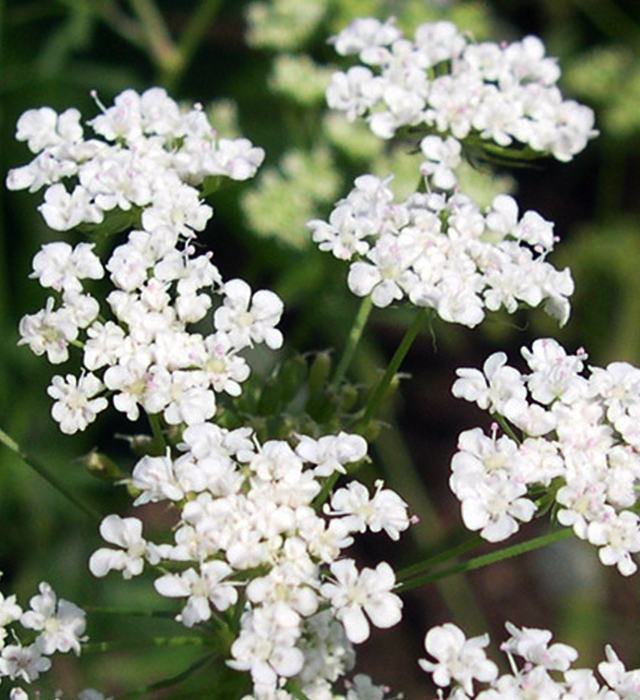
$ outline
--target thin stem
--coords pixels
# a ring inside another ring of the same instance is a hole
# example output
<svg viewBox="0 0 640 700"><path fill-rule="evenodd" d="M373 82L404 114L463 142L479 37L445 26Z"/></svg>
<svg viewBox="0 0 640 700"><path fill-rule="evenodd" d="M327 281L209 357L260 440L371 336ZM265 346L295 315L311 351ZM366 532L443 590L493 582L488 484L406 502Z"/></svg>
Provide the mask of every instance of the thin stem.
<svg viewBox="0 0 640 700"><path fill-rule="evenodd" d="M148 685L138 689L121 694L115 697L122 698L132 698L144 695L154 691L163 689L179 683L187 679L196 671L217 657L217 653L213 654L209 654L197 660L189 666L183 671L175 675Z"/></svg>
<svg viewBox="0 0 640 700"><path fill-rule="evenodd" d="M341 358L336 369L335 373L330 385L333 388L337 388L343 379L352 360L363 333L364 329L372 308L372 301L371 296L367 296L363 300L360 306L349 334L348 340Z"/></svg>
<svg viewBox="0 0 640 700"><path fill-rule="evenodd" d="M425 571L433 568L438 565L462 555L476 548L485 542L478 534L463 542L457 545L417 563L398 571L397 576L397 580L401 582L411 578L416 575Z"/></svg>
<svg viewBox="0 0 640 700"><path fill-rule="evenodd" d="M113 0L100 0L100 2L95 2L91 3L90 10L96 14L113 32L136 47L143 49L145 48L145 36L142 25L135 21L118 7L117 3ZM72 10L84 9L85 0L57 0L57 2Z"/></svg>
<svg viewBox="0 0 640 700"><path fill-rule="evenodd" d="M289 691L297 700L309 700L309 697L305 694L297 683L293 680L289 680L285 685L285 689Z"/></svg>
<svg viewBox="0 0 640 700"><path fill-rule="evenodd" d="M162 74L171 73L180 62L180 55L175 45L162 15L153 0L130 0L131 5L140 22L145 34L149 52L157 67Z"/></svg>
<svg viewBox="0 0 640 700"><path fill-rule="evenodd" d="M567 538L573 534L573 529L567 528L553 533L530 540L526 542L511 546L489 554L480 556L446 569L412 579L404 582L398 586L398 590L405 591L422 586L435 581L469 571L475 570L522 554L531 551Z"/></svg>
<svg viewBox="0 0 640 700"><path fill-rule="evenodd" d="M83 605L83 609L87 612L93 614L97 614L117 616L138 617L165 618L173 619L175 616L175 611L149 610L126 608L110 608L98 606L87 605Z"/></svg>
<svg viewBox="0 0 640 700"><path fill-rule="evenodd" d="M390 385L414 341L421 329L427 316L428 312L425 308L421 308L416 315L390 362L383 376L374 390L371 397L368 402L363 415L356 425L356 430L360 430L364 429L375 415L378 409L380 404L384 398Z"/></svg>
<svg viewBox="0 0 640 700"><path fill-rule="evenodd" d="M500 425L504 432L517 444L521 444L521 440L515 433L507 421L502 415L493 413L492 416L496 422Z"/></svg>
<svg viewBox="0 0 640 700"><path fill-rule="evenodd" d="M86 515L95 521L99 521L103 518L94 508L85 503L67 488L66 484L53 473L38 460L32 456L23 451L17 443L8 435L4 431L0 429L0 442L13 452L25 463L62 495L72 503Z"/></svg>
<svg viewBox="0 0 640 700"><path fill-rule="evenodd" d="M192 636L190 637L157 637L134 640L125 640L98 642L91 642L82 645L82 652L85 654L106 652L115 650L166 647L191 646L203 646L205 643L205 638Z"/></svg>
<svg viewBox="0 0 640 700"><path fill-rule="evenodd" d="M635 50L640 34L638 25L634 18L625 12L616 1L608 0L574 0L574 4L582 11L601 32L617 42L621 39L631 44Z"/></svg>
<svg viewBox="0 0 640 700"><path fill-rule="evenodd" d="M201 0L195 12L191 13L188 22L179 39L177 47L179 58L171 72L167 71L163 82L169 91L173 90L179 84L193 57L200 45L211 23L221 4L221 0Z"/></svg>
<svg viewBox="0 0 640 700"><path fill-rule="evenodd" d="M165 455L167 446L158 414L147 414L154 439L154 452L158 455Z"/></svg>

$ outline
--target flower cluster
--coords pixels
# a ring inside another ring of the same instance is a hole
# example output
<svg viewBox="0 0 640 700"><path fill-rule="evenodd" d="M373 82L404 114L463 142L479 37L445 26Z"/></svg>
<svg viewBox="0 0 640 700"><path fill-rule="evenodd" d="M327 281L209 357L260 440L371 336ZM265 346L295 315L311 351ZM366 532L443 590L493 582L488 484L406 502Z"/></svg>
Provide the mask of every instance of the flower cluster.
<svg viewBox="0 0 640 700"><path fill-rule="evenodd" d="M576 649L561 643L550 644L553 634L547 630L524 627L520 629L507 621L506 627L511 637L499 647L507 656L512 672L498 676L498 666L486 658L484 649L489 643L489 635L468 639L456 625L449 623L430 629L425 638L425 649L436 661L419 660L420 667L432 675L433 681L439 688L451 687L449 700L500 700L504 698L541 698L556 700L572 698L614 700L630 700L638 698L640 670L627 670L609 644L605 649L606 660L598 664L597 670L601 679L591 669L571 667L578 657ZM487 684L486 688L474 694L474 681Z"/></svg>
<svg viewBox="0 0 640 700"><path fill-rule="evenodd" d="M353 559L340 555L358 532L384 530L394 541L409 525L405 501L378 482L373 495L364 485L353 481L335 491L321 510L317 499L326 480L366 457L367 445L363 437L342 433L317 439L299 435L294 448L282 440L259 444L249 429L227 430L207 422L185 428L178 458L145 456L134 468L130 484L139 493L133 505L168 501L181 512L172 544L155 544L142 537L142 520L109 515L101 522L100 533L111 546L99 549L91 556L90 569L97 577L118 569L126 579L141 573L146 562L177 573L166 573L155 580L155 588L160 595L185 601L177 619L188 627L204 622L238 604L243 611L230 651L229 666L252 673L256 695L274 691L282 679L296 677L315 694L349 670L353 660L352 643L360 643L369 637L370 625L386 628L400 621L402 602L393 592L396 576L387 562L359 571Z"/></svg>
<svg viewBox="0 0 640 700"><path fill-rule="evenodd" d="M319 220L309 222L313 238L320 248L341 259L352 260L348 276L349 289L358 296L371 296L374 305L382 307L406 298L415 305L434 309L443 320L473 327L483 320L486 311L504 308L512 314L522 302L534 307L544 302L547 311L564 323L569 315L568 297L573 291L573 282L568 269L560 271L544 260L554 245L553 225L531 210L519 215L517 202L509 195L498 195L485 213L468 197L462 194L427 193L410 195L404 202L397 203L389 186L390 178L380 179L370 174L358 178L352 191L334 207L327 222Z"/></svg>
<svg viewBox="0 0 640 700"><path fill-rule="evenodd" d="M24 610L17 602L15 595L5 596L0 592L0 678L19 683L31 684L52 667L51 656L58 652L63 653L73 651L76 655L80 654L81 644L88 640L84 633L86 625L84 611L74 604L63 599L59 599L48 583L40 582L39 593L30 599L28 610ZM11 700L20 700L28 697L23 689L16 685L11 692Z"/></svg>
<svg viewBox="0 0 640 700"><path fill-rule="evenodd" d="M362 64L335 74L326 95L330 106L345 113L351 121L364 115L373 133L388 140L402 127L417 127L427 132L444 134L458 141L470 138L481 141L491 141L501 147L514 145L521 149L525 147L542 154L550 154L562 161L570 161L595 134L593 110L570 100L564 100L556 84L561 73L554 58L546 58L544 44L532 35L512 44L473 43L450 22L443 21L418 26L413 40L407 39L391 20L384 23L372 18L362 18L354 21L333 39L336 51L342 55L358 55Z"/></svg>
<svg viewBox="0 0 640 700"><path fill-rule="evenodd" d="M636 512L637 490L640 478L640 370L625 362L613 362L605 368L590 367L588 377L583 372L587 356L583 350L572 356L554 339L539 339L521 352L531 372L525 375L508 365L505 353L495 353L486 360L482 370L466 368L458 370L453 393L504 419L507 433L498 437L496 428L487 436L479 427L462 433L452 463L451 488L462 503L462 516L466 526L492 542L504 540L518 529L519 523L530 520L540 503L552 504L558 521L563 525L572 527L576 535L598 547L600 560L606 565L615 565L624 576L634 573L638 568L631 555L640 551L640 518Z"/></svg>
<svg viewBox="0 0 640 700"><path fill-rule="evenodd" d="M69 359L69 345L80 345L83 350L82 374L54 377L47 393L55 400L51 413L65 434L83 430L108 404L105 391L112 395L114 407L136 421L141 407L149 414L161 413L168 424L192 424L211 418L216 410L216 394L223 392L237 397L251 369L238 352L260 342L275 350L282 345L282 335L276 328L284 306L274 293L263 289L253 294L248 284L239 279L224 282L209 253L199 254L192 240L212 216L212 208L202 201L200 190L215 176L242 180L252 176L265 155L245 139L218 139L200 106L185 112L158 87L139 95L129 89L115 99L115 104L89 123L100 139L84 140L78 110L70 109L59 115L49 108L28 111L18 120L17 135L38 156L29 164L10 172L7 182L10 188L46 189L40 211L51 229L69 229L81 224L100 223L110 214L130 216L131 230L126 241L114 247L103 266L94 243L46 243L33 260L33 277L52 294L41 311L23 318L20 325L21 342L56 365ZM113 289L106 296L108 311L86 289L87 281L100 279L108 273ZM213 331L207 335L190 331L190 326L206 318L214 305ZM61 181L70 179L77 183L70 193Z"/></svg>

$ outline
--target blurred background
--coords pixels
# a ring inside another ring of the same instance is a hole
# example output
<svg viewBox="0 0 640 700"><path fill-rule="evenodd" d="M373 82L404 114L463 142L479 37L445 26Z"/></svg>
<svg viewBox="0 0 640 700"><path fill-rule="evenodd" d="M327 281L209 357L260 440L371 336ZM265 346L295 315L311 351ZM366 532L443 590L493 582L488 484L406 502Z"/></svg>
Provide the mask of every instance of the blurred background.
<svg viewBox="0 0 640 700"><path fill-rule="evenodd" d="M540 335L553 335L573 351L583 345L595 366L622 359L640 365L640 198L637 194L640 157L640 5L634 0L438 0L181 0L0 0L0 173L31 160L25 145L14 141L16 119L27 109L48 105L59 111L74 105L89 119L98 111L88 92L95 89L106 106L122 89L165 85L175 99L202 103L222 136L244 135L267 151L257 179L218 192L212 200L216 213L204 238L225 278L243 276L254 286L272 288L285 300L285 350L255 360L265 368L248 391L259 404L261 382L278 387L281 367L292 361L319 372L343 347L359 303L346 289L346 267L310 244L305 221L326 216L360 173L396 174L394 185L403 196L415 186L416 161L403 148L379 142L360 124L351 125L325 109L323 93L333 70L342 65L326 40L357 16L393 17L410 36L419 23L449 18L477 40L513 41L527 34L538 34L561 65L563 91L596 109L599 137L569 165L546 161L530 169L495 173L495 179L469 172L469 185L481 201L490 202L495 193L509 190L517 196L521 210L534 209L554 223L561 241L551 259L557 268L571 267L576 284L571 321L561 330L540 311L492 316L474 331L436 322L417 339L402 369L404 375L372 450L374 460L364 480L382 477L404 496L421 519L400 555L382 538L367 540L360 553L361 561L374 563L385 557L405 565L460 534L458 507L447 486L449 463L460 430L487 423L486 417L449 394L457 366L479 366L490 352L504 348L517 365L519 348ZM505 638L504 622L553 629L558 640L578 646L585 667L602 659L604 642L612 642L629 667L640 666L638 635L640 585L600 566L595 550L573 540L406 595L407 616L401 629L377 633L361 650L362 669L409 698L424 697L430 688L416 664L427 627L452 619L471 635L489 631L497 642ZM30 277L32 257L43 243L66 237L47 230L36 209L40 194L0 192L0 427L103 513L128 511L129 497L87 469L83 458L94 450L110 452L126 470L134 462L125 439L113 440L114 433L129 434L147 429L105 416L82 435L63 436L50 418L46 386L59 370L17 344L19 318L42 307L45 294ZM26 601L44 579L61 595L83 606L170 609L152 591L151 576L124 583L116 577L92 581L85 564L98 543L97 528L7 449L0 446L0 587ZM189 649L158 649L144 640L182 633L172 621L98 614L91 617L88 631L93 642L114 640L114 650L73 660L57 659L50 686L73 690L90 685L110 693L129 692L182 670L196 655ZM394 351L413 316L410 308L375 311L349 376L355 392L371 384ZM159 693L157 697L190 697L207 682L205 675ZM151 527L167 525L163 512L148 511ZM548 532L548 525L530 525L521 539ZM389 648L407 650L390 663Z"/></svg>

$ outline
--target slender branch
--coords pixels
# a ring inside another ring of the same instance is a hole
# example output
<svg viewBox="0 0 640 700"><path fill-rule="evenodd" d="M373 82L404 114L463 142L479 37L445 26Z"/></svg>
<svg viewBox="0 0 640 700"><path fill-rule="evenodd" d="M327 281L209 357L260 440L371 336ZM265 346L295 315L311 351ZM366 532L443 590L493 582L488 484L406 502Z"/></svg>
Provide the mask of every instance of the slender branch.
<svg viewBox="0 0 640 700"><path fill-rule="evenodd" d="M129 0L145 34L147 43L151 56L154 60L159 71L164 74L172 72L180 61L180 55L162 15L153 0Z"/></svg>
<svg viewBox="0 0 640 700"><path fill-rule="evenodd" d="M344 377L353 357L363 333L365 327L372 308L372 301L371 296L367 296L363 300L360 306L349 334L348 340L330 385L333 388L337 388Z"/></svg>
<svg viewBox="0 0 640 700"><path fill-rule="evenodd" d="M145 35L142 26L120 9L114 0L102 0L90 4L89 10L94 13L116 34L138 48L145 48ZM83 0L56 0L59 4L63 5L72 10L85 9L87 3Z"/></svg>
<svg viewBox="0 0 640 700"><path fill-rule="evenodd" d="M71 491L70 491L65 483L33 456L29 455L21 449L19 445L8 435L4 431L0 429L0 442L13 452L26 464L53 487L57 491L66 498L91 519L95 521L99 521L103 518L95 509L81 500Z"/></svg>
<svg viewBox="0 0 640 700"><path fill-rule="evenodd" d="M481 568L500 561L517 556L567 538L573 534L573 529L567 528L547 535L543 536L485 555L480 556L446 569L405 581L398 586L398 590L405 591L425 585L441 579Z"/></svg>
<svg viewBox="0 0 640 700"><path fill-rule="evenodd" d="M416 575L433 568L445 562L455 558L475 549L486 541L482 539L479 535L476 535L440 553L398 571L397 576L397 580L401 582L411 578Z"/></svg>
<svg viewBox="0 0 640 700"><path fill-rule="evenodd" d="M522 441L516 434L505 418L501 415L496 413L491 413L492 416L496 422L500 425L502 429L516 444L520 445Z"/></svg>
<svg viewBox="0 0 640 700"><path fill-rule="evenodd" d="M147 414L154 439L154 451L157 455L162 456L166 454L166 443L158 414Z"/></svg>
<svg viewBox="0 0 640 700"><path fill-rule="evenodd" d="M622 40L632 44L635 50L640 38L640 29L635 19L624 11L618 2L610 0L573 0L575 5L581 10L602 33L608 36L616 42Z"/></svg>
<svg viewBox="0 0 640 700"><path fill-rule="evenodd" d="M374 390L371 397L368 402L363 415L356 425L356 430L360 430L364 429L375 415L390 385L415 339L419 333L423 325L428 313L427 309L421 308L416 315L391 360L383 376Z"/></svg>
<svg viewBox="0 0 640 700"><path fill-rule="evenodd" d="M221 4L221 0L202 0L194 12L190 14L187 24L179 38L177 47L179 58L172 70L166 74L163 82L169 91L174 90L179 83L190 64L195 53L198 49Z"/></svg>
<svg viewBox="0 0 640 700"><path fill-rule="evenodd" d="M181 672L172 676L132 691L126 692L115 697L120 698L132 698L145 695L154 691L163 689L179 683L189 678L193 673L201 668L217 657L217 653L209 654L197 660Z"/></svg>
<svg viewBox="0 0 640 700"><path fill-rule="evenodd" d="M203 646L206 640L202 637L190 636L183 637L160 637L146 638L134 640L130 639L114 641L94 642L90 642L82 645L82 654L101 653L115 650L166 647L191 646Z"/></svg>
<svg viewBox="0 0 640 700"><path fill-rule="evenodd" d="M164 618L174 619L175 615L175 611L150 610L127 608L110 608L98 606L87 605L83 605L83 609L87 612L92 614L96 614L116 616L139 617Z"/></svg>
<svg viewBox="0 0 640 700"><path fill-rule="evenodd" d="M308 696L304 693L298 684L294 680L290 680L285 684L285 689L289 691L297 700L310 700Z"/></svg>

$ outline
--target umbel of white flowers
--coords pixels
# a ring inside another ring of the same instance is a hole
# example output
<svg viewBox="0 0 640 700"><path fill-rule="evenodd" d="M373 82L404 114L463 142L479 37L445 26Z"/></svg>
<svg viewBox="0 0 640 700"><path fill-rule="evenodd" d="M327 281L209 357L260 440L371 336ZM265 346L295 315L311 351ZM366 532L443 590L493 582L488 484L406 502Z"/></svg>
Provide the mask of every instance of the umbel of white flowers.
<svg viewBox="0 0 640 700"><path fill-rule="evenodd" d="M332 40L341 55L358 55L362 64L334 74L325 96L330 107L345 114L350 121L363 117L377 136L389 140L400 130L418 143L423 158L420 169L426 193L415 193L398 203L389 186L391 176L383 179L366 174L357 179L351 192L335 206L328 219L308 222L314 242L340 259L349 260L348 287L356 296L369 296L379 308L404 299L420 307L433 308L443 320L472 327L483 321L486 312L504 308L511 314L522 304L534 307L544 303L545 310L564 324L568 320L573 283L568 269L559 271L546 261L555 241L552 224L532 210L520 215L516 200L505 194L498 195L485 211L459 189L457 172L466 151L497 153L506 159L551 156L567 162L596 134L592 109L563 98L556 84L560 72L555 60L544 56L543 42L531 36L513 44L473 43L450 22L420 25L413 40L405 38L393 22L367 18L355 20Z"/></svg>
<svg viewBox="0 0 640 700"><path fill-rule="evenodd" d="M587 355L584 349L572 356L553 338L535 340L531 348L522 348L522 354L531 372L523 373L508 364L505 352L496 352L487 359L482 370L467 368L457 370L458 377L453 386L453 394L504 418L511 427L509 434L498 435L497 425L488 436L479 427L462 433L452 463L451 487L462 504L462 515L465 525L492 542L504 540L519 529L519 524L530 520L538 508L530 493L546 489L552 494L558 523L572 528L577 536L598 547L601 563L616 566L623 575L633 574L638 568L632 556L640 551L640 518L636 512L640 479L640 370L627 362L613 362L604 368L592 366L584 377Z"/></svg>
<svg viewBox="0 0 640 700"><path fill-rule="evenodd" d="M246 139L219 139L200 106L184 111L158 87L139 95L130 89L115 98L115 104L89 123L98 137L85 140L78 110L70 109L59 115L49 108L28 111L18 120L17 135L37 156L30 164L10 171L7 181L9 188L46 189L40 212L53 229L69 229L82 224L99 224L114 210L131 213L136 226L111 252L103 265L92 243L47 243L33 259L33 275L51 294L42 310L24 317L20 325L21 342L56 365L67 361L71 345L82 346L82 373L55 376L47 393L55 400L51 414L66 434L85 429L108 404L106 396L111 395L114 407L135 421L142 410L161 414L168 424L193 424L210 418L216 413L216 394L237 396L251 369L239 352L260 343L274 349L282 346L282 334L275 328L284 309L281 300L270 290L253 291L240 278L224 283L210 253L198 254L192 241L212 217L213 209L202 201L201 190L207 178L220 177L243 180L252 176L265 154ZM107 271L112 288L104 304L88 291L88 282L102 278ZM213 329L209 334L191 331L190 326L210 315ZM64 181L78 181L71 192L65 188Z"/></svg>
<svg viewBox="0 0 640 700"><path fill-rule="evenodd" d="M180 513L171 544L156 544L143 538L143 522L135 517L106 516L100 527L101 536L112 546L96 550L89 563L93 575L103 576L112 570L121 571L124 579L141 574L146 563L172 570L177 562L182 568L181 573L167 573L155 579L155 589L160 595L185 601L177 620L188 627L201 624L238 603L241 589L245 603L239 631L230 649L229 667L251 672L256 694L269 696L289 678L298 679L304 692L330 692L332 682L352 669L354 655L352 645L368 639L371 625L387 629L401 619L402 601L393 592L396 574L387 562L361 570L342 551L353 543L355 533L383 531L395 541L410 526L406 502L379 481L371 494L365 485L353 480L333 492L321 513L313 505L327 479L366 457L367 443L361 436L342 433L315 438L299 435L294 449L286 442L272 440L260 445L249 429L226 430L207 422L185 429L180 457L143 457L133 469L131 485L139 494L133 505L164 501Z"/></svg>

